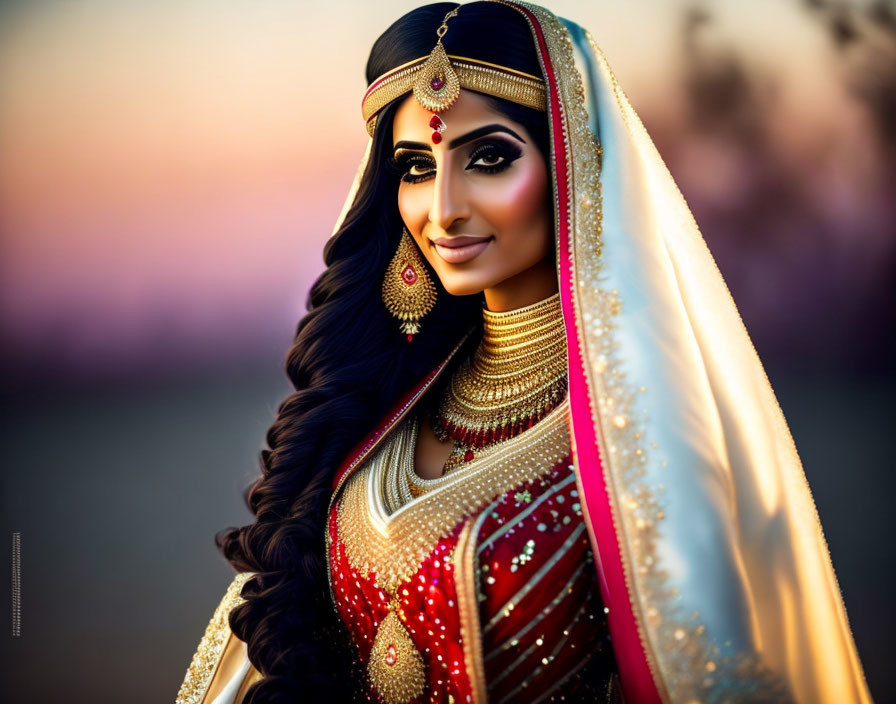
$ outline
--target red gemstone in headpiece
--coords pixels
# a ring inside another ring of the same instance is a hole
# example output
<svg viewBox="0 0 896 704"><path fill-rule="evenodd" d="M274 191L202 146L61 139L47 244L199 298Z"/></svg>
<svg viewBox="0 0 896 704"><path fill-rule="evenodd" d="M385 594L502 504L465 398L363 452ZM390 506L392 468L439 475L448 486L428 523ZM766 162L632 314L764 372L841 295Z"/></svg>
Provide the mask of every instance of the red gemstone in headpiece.
<svg viewBox="0 0 896 704"><path fill-rule="evenodd" d="M438 115L433 115L429 123L429 125L432 129L437 130L443 126L443 122Z"/></svg>
<svg viewBox="0 0 896 704"><path fill-rule="evenodd" d="M394 666L397 662L398 658L396 645L390 643L387 649L387 653L384 659L385 663L390 666Z"/></svg>
<svg viewBox="0 0 896 704"><path fill-rule="evenodd" d="M431 138L433 143L435 144L439 144L442 140L442 135L438 132L437 131L432 134Z"/></svg>
<svg viewBox="0 0 896 704"><path fill-rule="evenodd" d="M434 91L439 91L445 84L445 80L440 76L436 76L431 79L430 84Z"/></svg>
<svg viewBox="0 0 896 704"><path fill-rule="evenodd" d="M404 282L409 285L413 284L417 279L417 273L411 265L409 265L402 271L401 275Z"/></svg>

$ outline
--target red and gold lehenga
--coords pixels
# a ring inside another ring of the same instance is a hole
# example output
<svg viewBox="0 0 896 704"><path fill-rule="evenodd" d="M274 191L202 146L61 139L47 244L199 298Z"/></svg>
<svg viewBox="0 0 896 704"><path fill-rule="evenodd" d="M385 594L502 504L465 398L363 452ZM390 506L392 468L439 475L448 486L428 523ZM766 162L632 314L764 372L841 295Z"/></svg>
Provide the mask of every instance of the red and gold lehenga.
<svg viewBox="0 0 896 704"><path fill-rule="evenodd" d="M428 380L400 410L376 443L365 451L338 477L328 523L329 569L333 598L367 669L371 702L468 702L613 701L615 667L572 461L568 428L569 401L564 397L537 424L489 446L438 479L421 480L414 471L413 460L424 392L435 382ZM479 349L490 348L531 369L546 366L538 354L553 349L565 366L566 349L558 294L525 309L497 314L486 311L486 333ZM489 333L494 321L516 317L505 343ZM525 327L548 331L522 338L512 330Z"/></svg>
<svg viewBox="0 0 896 704"><path fill-rule="evenodd" d="M864 703L870 698L808 484L780 407L718 269L682 196L591 35L581 27L531 3L497 0L519 12L529 25L542 70L549 124L559 300L566 349L567 395L532 427L499 441L429 485L414 478L407 465L428 392L457 372L451 356L429 374L346 459L336 478L327 529L332 596L354 639L373 695L388 701L534 701L553 696L585 700L622 693L627 703L751 702ZM178 702L234 704L258 676L225 620L249 574L237 575L211 620L178 695ZM357 196L357 179L342 215ZM358 174L368 166L369 145Z"/></svg>

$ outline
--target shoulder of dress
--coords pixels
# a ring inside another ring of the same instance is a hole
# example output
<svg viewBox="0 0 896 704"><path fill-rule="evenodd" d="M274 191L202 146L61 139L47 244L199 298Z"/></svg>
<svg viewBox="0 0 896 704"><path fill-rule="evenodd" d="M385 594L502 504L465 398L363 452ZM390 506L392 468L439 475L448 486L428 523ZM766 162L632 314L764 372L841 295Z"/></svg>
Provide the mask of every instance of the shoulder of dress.
<svg viewBox="0 0 896 704"><path fill-rule="evenodd" d="M176 698L176 704L199 704L206 693L216 671L231 634L228 617L231 610L245 601L241 595L242 586L255 573L242 571L235 576L218 605L194 654Z"/></svg>
<svg viewBox="0 0 896 704"><path fill-rule="evenodd" d="M455 356L471 338L475 328L470 328L445 358L424 378L404 393L393 405L384 417L348 454L333 476L332 484L333 494L337 493L344 482L381 442L441 375Z"/></svg>

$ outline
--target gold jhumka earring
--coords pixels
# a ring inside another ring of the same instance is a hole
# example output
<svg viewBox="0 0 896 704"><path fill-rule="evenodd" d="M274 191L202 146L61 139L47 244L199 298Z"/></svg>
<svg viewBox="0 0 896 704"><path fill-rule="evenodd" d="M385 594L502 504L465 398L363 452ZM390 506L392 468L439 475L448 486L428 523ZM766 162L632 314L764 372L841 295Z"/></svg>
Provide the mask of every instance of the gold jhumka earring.
<svg viewBox="0 0 896 704"><path fill-rule="evenodd" d="M433 309L436 299L436 288L424 266L421 256L408 232L404 228L398 247L387 268L382 287L382 297L388 311L401 321L401 331L407 335L408 342L412 342L414 334L419 332L421 318Z"/></svg>

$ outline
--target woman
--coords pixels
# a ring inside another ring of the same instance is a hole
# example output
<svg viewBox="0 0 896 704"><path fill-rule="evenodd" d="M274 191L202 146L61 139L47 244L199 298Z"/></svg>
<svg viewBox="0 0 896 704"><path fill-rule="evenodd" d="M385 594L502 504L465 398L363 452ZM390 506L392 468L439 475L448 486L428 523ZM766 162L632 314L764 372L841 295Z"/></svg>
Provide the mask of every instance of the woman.
<svg viewBox="0 0 896 704"><path fill-rule="evenodd" d="M177 699L184 702L350 701L357 698L393 703L430 701L861 702L870 700L807 484L780 409L721 277L677 188L588 32L529 3L488 2L428 4L389 27L372 48L362 109L371 142L325 257L328 267L314 286L287 365L297 391L282 404L262 456L264 473L248 493L256 524L223 532L218 544L239 573L213 616Z"/></svg>

